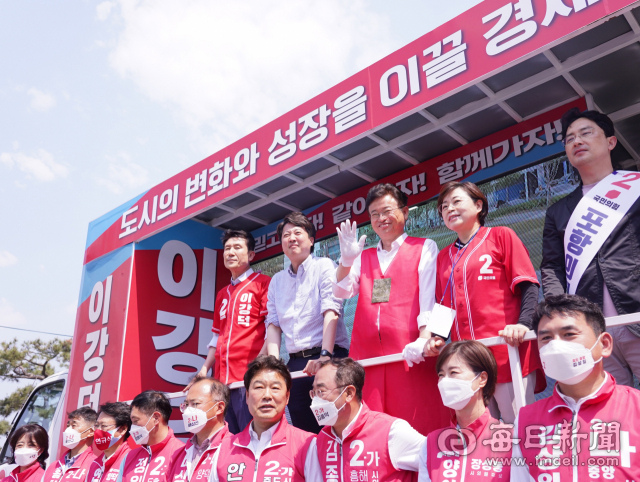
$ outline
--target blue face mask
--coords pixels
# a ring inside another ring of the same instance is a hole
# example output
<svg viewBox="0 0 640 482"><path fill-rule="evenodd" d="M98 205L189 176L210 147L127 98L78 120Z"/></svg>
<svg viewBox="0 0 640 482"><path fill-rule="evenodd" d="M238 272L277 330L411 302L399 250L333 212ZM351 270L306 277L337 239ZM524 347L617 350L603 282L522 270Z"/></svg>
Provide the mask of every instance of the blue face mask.
<svg viewBox="0 0 640 482"><path fill-rule="evenodd" d="M118 428L114 428L112 431L95 430L94 435L94 442L97 448L102 451L106 450L114 445L119 441L121 437L115 437L114 435Z"/></svg>

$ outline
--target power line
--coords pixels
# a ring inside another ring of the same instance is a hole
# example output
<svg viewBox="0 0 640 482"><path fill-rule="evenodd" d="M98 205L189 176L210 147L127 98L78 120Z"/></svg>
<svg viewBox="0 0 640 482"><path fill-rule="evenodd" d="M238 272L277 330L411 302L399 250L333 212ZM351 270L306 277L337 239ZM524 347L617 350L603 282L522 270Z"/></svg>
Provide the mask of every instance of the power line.
<svg viewBox="0 0 640 482"><path fill-rule="evenodd" d="M72 338L72 335L61 334L46 332L34 330L25 329L0 325L0 328L4 328L9 329L23 331L38 333L52 335L56 336L60 336Z"/></svg>

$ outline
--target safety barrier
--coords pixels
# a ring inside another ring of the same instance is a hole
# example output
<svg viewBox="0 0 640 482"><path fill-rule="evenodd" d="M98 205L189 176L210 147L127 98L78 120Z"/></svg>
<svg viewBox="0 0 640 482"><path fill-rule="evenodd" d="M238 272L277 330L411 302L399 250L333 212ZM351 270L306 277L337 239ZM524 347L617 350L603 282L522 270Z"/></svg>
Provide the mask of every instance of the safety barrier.
<svg viewBox="0 0 640 482"><path fill-rule="evenodd" d="M525 397L525 391L523 381L521 363L518 349L507 344L509 358L514 390L515 399L517 411L526 404ZM640 313L629 314L611 317L605 319L608 328L636 323L640 323ZM361 360L359 361L364 367L380 365L390 363L403 362L402 353ZM504 338L499 336L476 340L489 347L506 344ZM185 396L185 392L166 393L173 406L179 406L182 400ZM309 375L301 371L291 372L292 378L301 378ZM536 339L536 334L532 331L528 331L524 337L525 341ZM243 387L243 382L235 382L229 385L231 389Z"/></svg>

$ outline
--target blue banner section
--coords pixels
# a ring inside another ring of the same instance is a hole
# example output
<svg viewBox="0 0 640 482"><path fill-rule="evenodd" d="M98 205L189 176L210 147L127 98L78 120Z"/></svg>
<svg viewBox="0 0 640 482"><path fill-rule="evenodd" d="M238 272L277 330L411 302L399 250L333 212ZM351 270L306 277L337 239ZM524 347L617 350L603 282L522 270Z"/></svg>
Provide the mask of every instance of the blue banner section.
<svg viewBox="0 0 640 482"><path fill-rule="evenodd" d="M224 230L206 225L193 220L187 220L172 227L150 237L136 244L136 249L143 250L160 250L165 243L170 240L178 240L183 242L193 249L203 249L204 247L212 249L222 249L222 238Z"/></svg>
<svg viewBox="0 0 640 482"><path fill-rule="evenodd" d="M87 248L101 235L111 226L121 218L122 214L138 202L148 191L145 192L118 207L106 214L89 223L89 226L85 250Z"/></svg>
<svg viewBox="0 0 640 482"><path fill-rule="evenodd" d="M103 281L128 259L130 258L133 252L133 245L130 244L122 247L88 263L83 268L82 280L80 289L80 293L78 307L91 295L92 289L96 282Z"/></svg>
<svg viewBox="0 0 640 482"><path fill-rule="evenodd" d="M257 238L262 235L271 233L276 231L277 227L281 220L275 222L263 227L257 229L251 232L255 238ZM326 201L302 211L302 213L306 215L312 212L324 204Z"/></svg>

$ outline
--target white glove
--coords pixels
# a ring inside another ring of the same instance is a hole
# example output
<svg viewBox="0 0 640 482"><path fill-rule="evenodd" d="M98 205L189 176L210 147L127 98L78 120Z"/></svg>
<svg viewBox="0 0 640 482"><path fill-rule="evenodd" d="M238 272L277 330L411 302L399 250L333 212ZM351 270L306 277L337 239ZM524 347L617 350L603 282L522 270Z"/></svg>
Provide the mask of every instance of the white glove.
<svg viewBox="0 0 640 482"><path fill-rule="evenodd" d="M407 363L409 367L412 367L414 363L417 364L424 361L423 352L424 347L429 339L423 338L419 338L411 343L407 344L403 350L402 355L404 359Z"/></svg>
<svg viewBox="0 0 640 482"><path fill-rule="evenodd" d="M357 226L355 220L351 226L351 222L348 219L346 222L342 222L339 228L336 228L339 240L341 256L340 263L345 267L351 267L356 258L360 255L363 250L366 240L366 235L361 236L359 242L357 239Z"/></svg>

